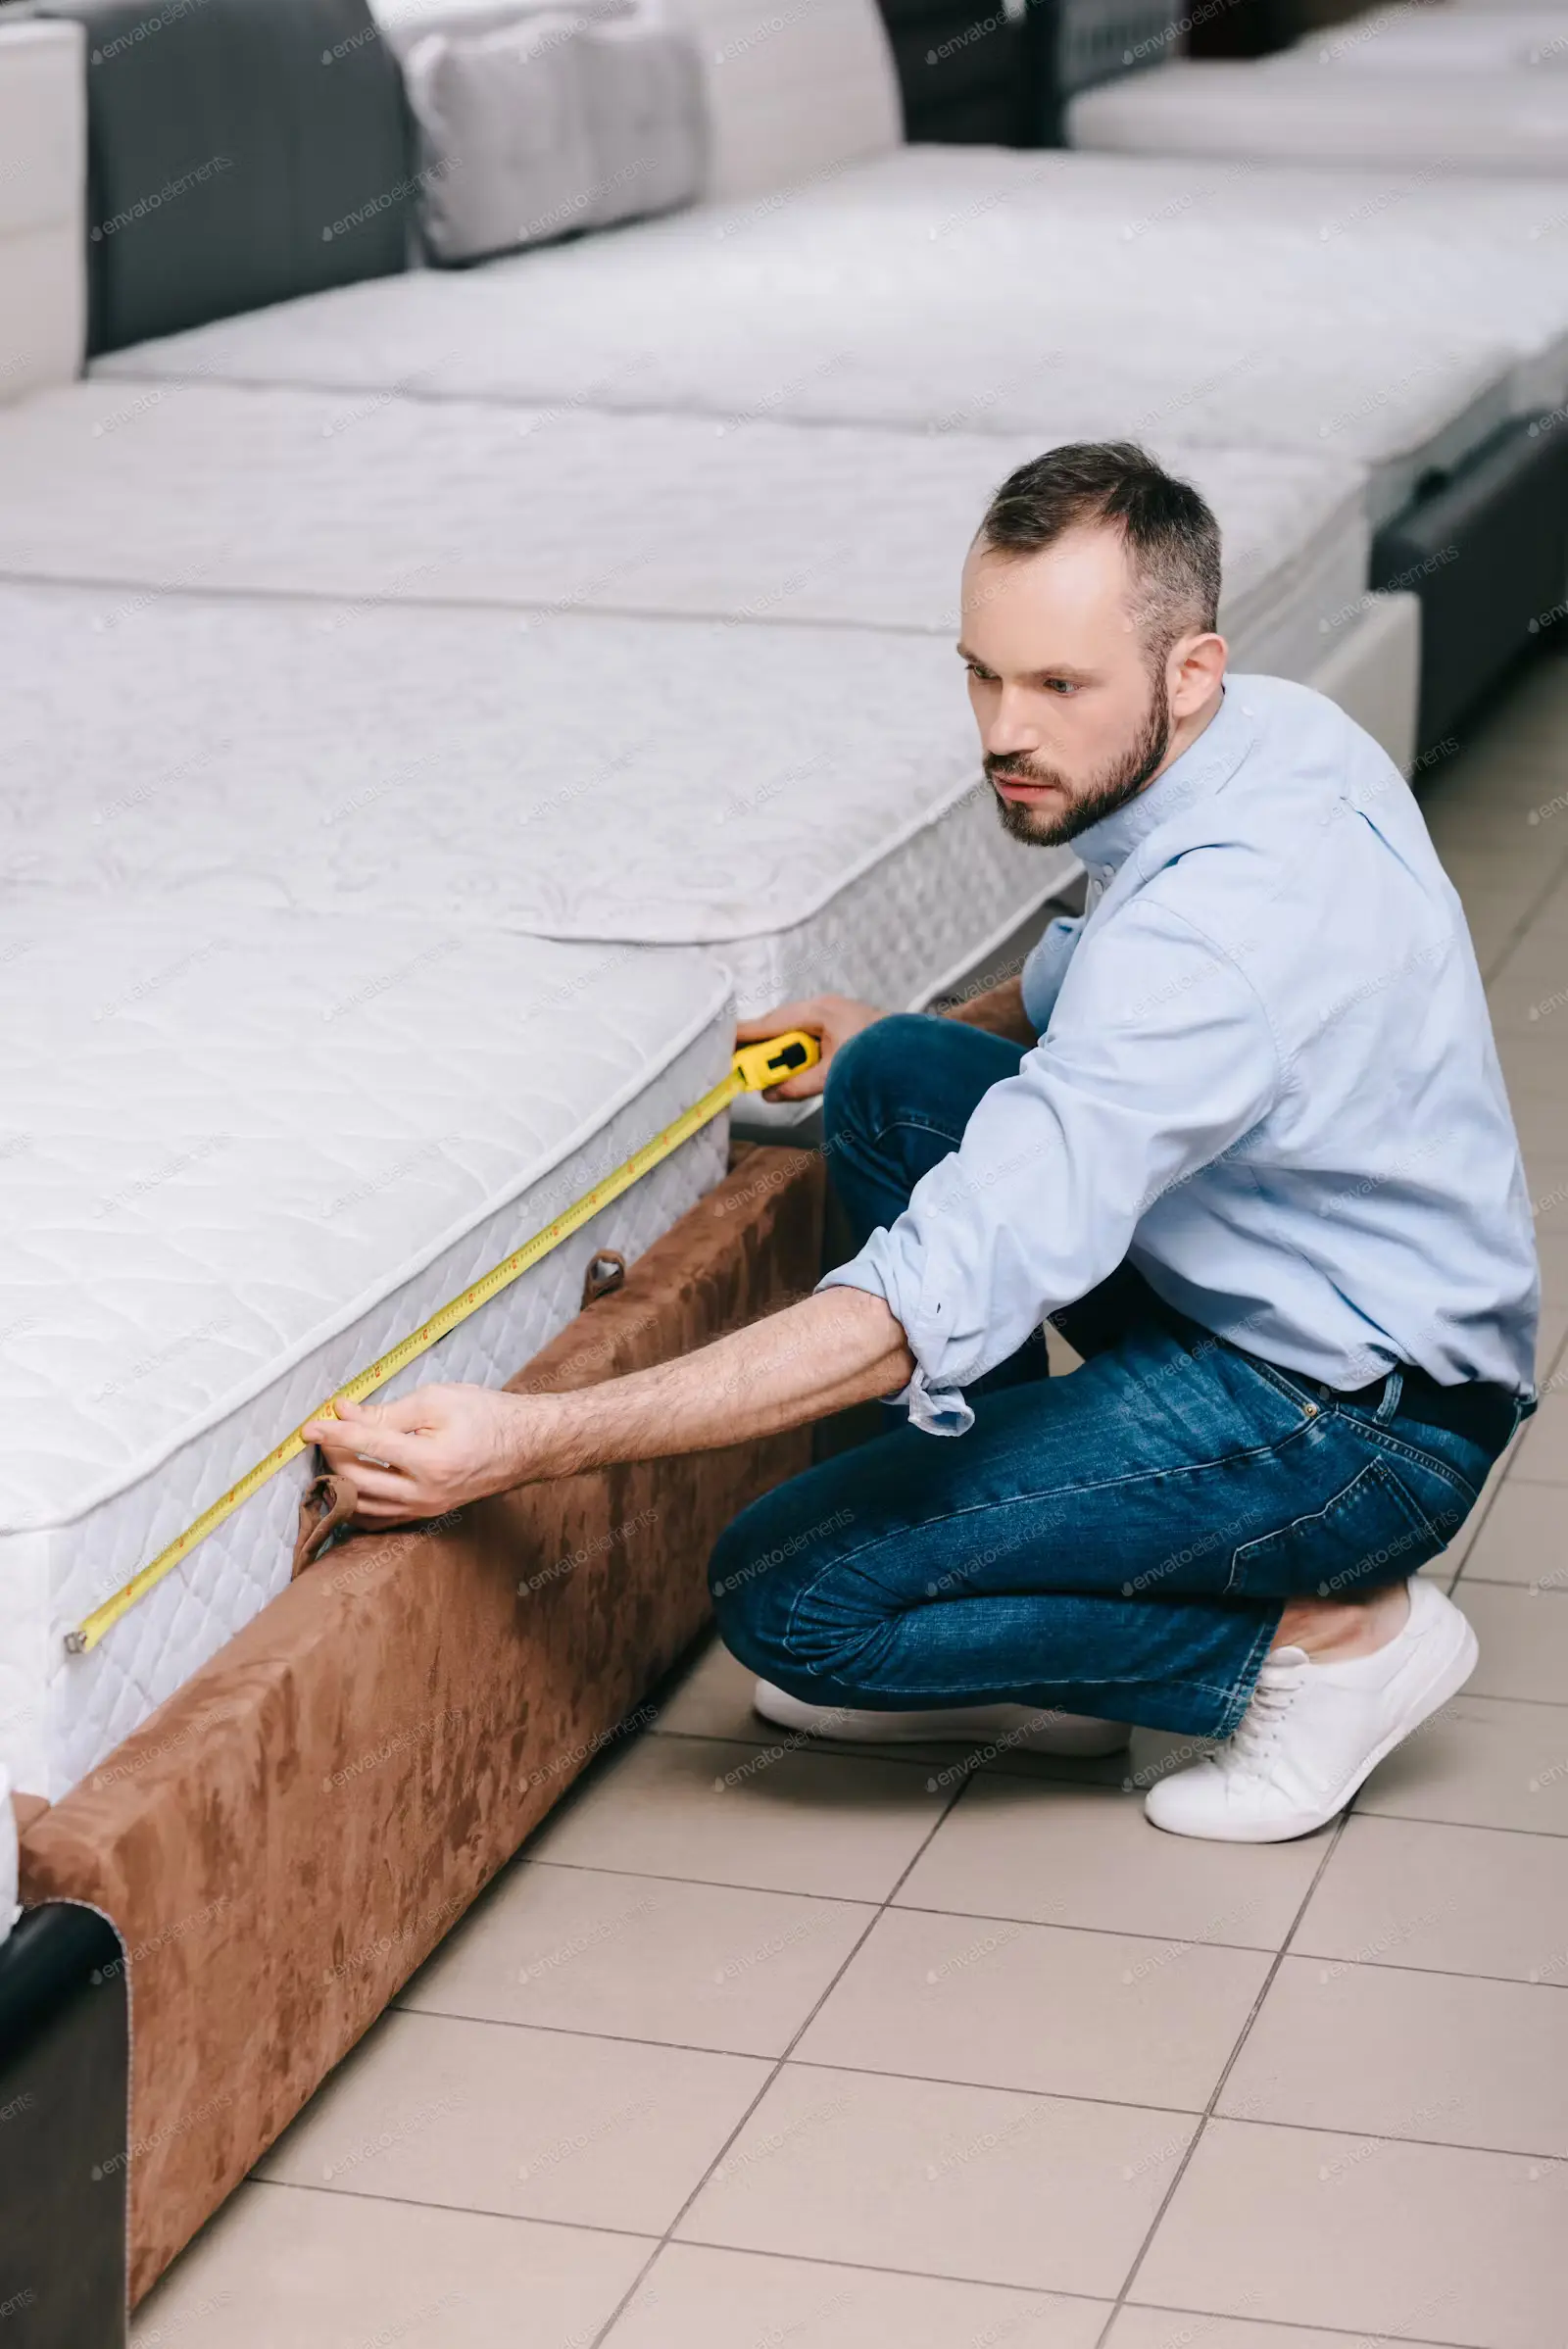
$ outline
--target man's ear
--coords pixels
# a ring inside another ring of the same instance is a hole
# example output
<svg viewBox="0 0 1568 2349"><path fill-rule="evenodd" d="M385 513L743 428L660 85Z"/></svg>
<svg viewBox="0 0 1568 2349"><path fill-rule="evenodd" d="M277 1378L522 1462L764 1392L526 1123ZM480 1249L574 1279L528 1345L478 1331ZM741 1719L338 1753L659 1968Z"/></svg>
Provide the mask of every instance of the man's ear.
<svg viewBox="0 0 1568 2349"><path fill-rule="evenodd" d="M1217 632L1207 631L1185 636L1173 646L1170 658L1169 693L1172 715L1179 720L1196 712L1218 690L1224 675L1229 651L1225 641Z"/></svg>

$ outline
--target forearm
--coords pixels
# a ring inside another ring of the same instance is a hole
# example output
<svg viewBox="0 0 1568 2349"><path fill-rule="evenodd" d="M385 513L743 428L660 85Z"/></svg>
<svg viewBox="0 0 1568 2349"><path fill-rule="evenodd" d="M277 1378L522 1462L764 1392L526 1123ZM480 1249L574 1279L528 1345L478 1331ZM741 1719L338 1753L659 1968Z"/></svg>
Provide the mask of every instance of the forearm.
<svg viewBox="0 0 1568 2349"><path fill-rule="evenodd" d="M1024 1009L1021 978L1013 977L949 1008L944 1016L984 1030L1027 1047L1033 1046L1038 1040L1036 1032Z"/></svg>
<svg viewBox="0 0 1568 2349"><path fill-rule="evenodd" d="M895 1393L906 1384L915 1367L902 1330L882 1298L862 1289L837 1288L814 1296L674 1361L564 1395L517 1397L516 1482L722 1446L800 1426L860 1401Z"/></svg>

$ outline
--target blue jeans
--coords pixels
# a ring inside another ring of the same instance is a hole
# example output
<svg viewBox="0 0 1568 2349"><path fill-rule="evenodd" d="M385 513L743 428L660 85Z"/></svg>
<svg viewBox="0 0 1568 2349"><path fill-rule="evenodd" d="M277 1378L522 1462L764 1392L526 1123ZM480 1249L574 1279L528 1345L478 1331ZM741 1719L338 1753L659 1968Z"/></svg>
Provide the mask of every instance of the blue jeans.
<svg viewBox="0 0 1568 2349"><path fill-rule="evenodd" d="M906 1425L800 1474L747 1508L717 1542L710 1574L722 1639L748 1668L809 1702L894 1710L1014 1700L1222 1738L1238 1726L1288 1599L1361 1591L1406 1578L1448 1543L1474 1505L1496 1451L1400 1413L1396 1375L1373 1410L1248 1354L1165 1306L1129 1266L1054 1320L1086 1361L1070 1378L1050 1380L1038 1341L969 1391L976 1423L961 1439L933 1438ZM987 1088L1015 1071L1021 1048L951 1020L896 1015L861 1033L834 1057L824 1102L824 1149L857 1242L897 1217L916 1180L949 1153Z"/></svg>

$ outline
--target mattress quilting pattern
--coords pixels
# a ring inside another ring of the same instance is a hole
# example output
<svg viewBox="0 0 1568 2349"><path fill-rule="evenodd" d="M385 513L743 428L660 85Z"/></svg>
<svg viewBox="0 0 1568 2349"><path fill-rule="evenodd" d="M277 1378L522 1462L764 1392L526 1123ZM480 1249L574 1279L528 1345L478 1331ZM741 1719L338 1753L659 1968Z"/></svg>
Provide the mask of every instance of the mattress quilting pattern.
<svg viewBox="0 0 1568 2349"><path fill-rule="evenodd" d="M597 416L393 398L363 409L335 394L179 383L122 427L122 387L99 379L27 404L0 436L0 575L415 604L473 603L906 627L953 633L962 559L988 497L1012 466L1039 453L1039 439L973 433L916 435L748 419L721 428L697 416ZM1319 654L1320 621L1365 585L1368 539L1362 471L1331 457L1160 444L1158 455L1210 498L1225 537L1225 626L1237 664L1305 679ZM722 530L694 529L695 514L723 514Z"/></svg>
<svg viewBox="0 0 1568 2349"><path fill-rule="evenodd" d="M118 1589L332 1391L516 1247L716 1082L729 1061L730 1016L725 974L701 955L639 957L423 923L330 921L189 905L142 910L68 907L17 928L0 973L12 1140L0 1149L0 1390L11 1434L0 1499L0 1748L20 1785L55 1794L81 1776L287 1582L303 1459L274 1479L81 1657L65 1654L63 1633ZM586 1260L603 1246L635 1256L719 1177L725 1152L722 1118L388 1386L389 1395L441 1376L500 1383L577 1311Z"/></svg>
<svg viewBox="0 0 1568 2349"><path fill-rule="evenodd" d="M1157 301L1157 285L1206 280L1233 307L1297 316L1302 342L1333 319L1361 327L1380 349L1390 332L1462 319L1467 330L1508 345L1514 364L1513 412L1529 414L1542 383L1556 386L1548 405L1568 394L1568 206L1554 180L1475 177L1443 158L1413 172L1348 165L1329 170L1274 158L1040 151L1017 154L951 148L902 151L863 167L850 184L858 233L865 239L915 241L938 228L977 267L994 271L1008 257L1014 270L1049 250L1054 265L1064 245L1092 254L1130 291L1147 272L1141 299Z"/></svg>
<svg viewBox="0 0 1568 2349"><path fill-rule="evenodd" d="M0 888L17 905L130 892L298 909L398 913L612 944L717 947L746 1008L765 1008L788 993L804 954L814 984L899 1006L1009 915L1016 921L1076 868L1069 852L1030 849L1004 834L985 785L959 661L926 637L876 631L368 605L319 606L37 587L0 589L15 673L8 794L0 810Z"/></svg>
<svg viewBox="0 0 1568 2349"><path fill-rule="evenodd" d="M1397 268L1385 261L1367 294L1299 293L1270 251L1250 272L1233 251L1226 270L1192 280L1106 222L1091 237L1068 201L1048 230L1029 180L1011 221L995 190L955 204L942 180L877 182L875 164L842 175L829 191L805 191L774 212L701 212L457 273L427 272L288 305L118 355L104 371L161 381L180 376L541 405L1035 434L1047 439L1157 434L1209 444L1324 451L1379 469L1382 513L1402 502L1419 473L1476 446L1508 412L1515 350L1501 333L1459 322L1450 305L1398 310Z"/></svg>

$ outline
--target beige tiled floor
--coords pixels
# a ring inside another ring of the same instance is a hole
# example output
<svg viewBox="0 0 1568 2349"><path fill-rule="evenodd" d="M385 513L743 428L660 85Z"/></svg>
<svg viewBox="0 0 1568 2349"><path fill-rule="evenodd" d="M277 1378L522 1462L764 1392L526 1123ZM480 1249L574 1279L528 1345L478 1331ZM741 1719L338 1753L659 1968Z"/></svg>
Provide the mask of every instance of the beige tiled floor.
<svg viewBox="0 0 1568 2349"><path fill-rule="evenodd" d="M1550 1383L1568 1329L1568 811L1544 814L1568 776L1568 662L1540 665L1430 788L1428 819L1471 906L1537 1199L1546 1289L1544 1408L1437 1571L1478 1625L1484 1660L1469 1689L1374 1776L1349 1821L1298 1844L1252 1850L1164 1838L1146 1827L1135 1795L1172 1757L1172 1739L1140 1736L1130 1761L1075 1768L1024 1755L803 1750L751 1715L744 1675L716 1648L696 1664L650 1733L597 1772L481 1902L140 2312L136 2349L1367 2349L1380 2340L1461 2349L1563 2349L1568 2301L1568 1371Z"/></svg>

